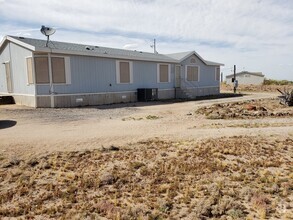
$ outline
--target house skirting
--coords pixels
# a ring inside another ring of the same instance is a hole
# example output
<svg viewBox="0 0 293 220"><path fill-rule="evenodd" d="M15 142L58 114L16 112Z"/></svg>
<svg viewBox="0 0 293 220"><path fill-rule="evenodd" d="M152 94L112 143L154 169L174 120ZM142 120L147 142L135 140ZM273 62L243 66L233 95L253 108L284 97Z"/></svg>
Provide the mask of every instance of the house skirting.
<svg viewBox="0 0 293 220"><path fill-rule="evenodd" d="M205 96L216 95L220 94L220 87L218 86L214 87L199 87L193 88L195 87L189 88L176 88L176 98L191 99L195 99L196 97Z"/></svg>
<svg viewBox="0 0 293 220"><path fill-rule="evenodd" d="M86 106L99 105L119 103L135 102L136 100L136 92L123 92L119 93L108 93L86 94L70 94L54 95L51 97L50 95L46 96L46 95L37 96L37 107L54 107L58 108L75 107Z"/></svg>
<svg viewBox="0 0 293 220"><path fill-rule="evenodd" d="M36 107L36 100L34 95L24 94L6 93L8 94L2 94L5 96L12 96L14 100L15 104L20 105L22 105L30 107ZM1 93L0 96L2 95Z"/></svg>
<svg viewBox="0 0 293 220"><path fill-rule="evenodd" d="M38 95L36 99L37 101L37 107L43 108L52 107L61 108L72 107L89 106L120 103L137 102L137 91L130 91L128 92L120 92L106 93L84 94L56 94L51 96L49 95ZM167 89L165 90L158 90L158 99L171 99L175 97L175 89Z"/></svg>
<svg viewBox="0 0 293 220"><path fill-rule="evenodd" d="M175 89L160 89L162 90L158 90L158 98L159 100L170 99L174 99L175 97Z"/></svg>

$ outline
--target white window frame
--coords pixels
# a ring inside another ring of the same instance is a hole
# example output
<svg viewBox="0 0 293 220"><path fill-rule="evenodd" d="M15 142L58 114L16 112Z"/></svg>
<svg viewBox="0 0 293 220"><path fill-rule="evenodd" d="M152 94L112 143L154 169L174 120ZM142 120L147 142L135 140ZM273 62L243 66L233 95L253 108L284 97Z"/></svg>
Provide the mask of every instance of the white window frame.
<svg viewBox="0 0 293 220"><path fill-rule="evenodd" d="M200 66L198 65L186 65L185 68L185 82L200 82ZM187 78L187 70L189 66L194 67L198 67L198 81L188 81Z"/></svg>
<svg viewBox="0 0 293 220"><path fill-rule="evenodd" d="M215 81L220 82L221 80L221 74L220 67L216 67L215 70ZM219 69L219 80L217 80L217 69Z"/></svg>
<svg viewBox="0 0 293 220"><path fill-rule="evenodd" d="M70 85L71 83L71 73L70 58L69 56L53 55L51 55L51 58L57 57L58 58L64 58L65 70L65 83L53 83L53 80L52 83L54 85ZM35 70L35 66L34 59L40 57L48 57L48 55L34 55L33 58L33 70L34 80L36 85L50 85L50 81L49 83L36 83L36 79L35 74L36 76ZM50 62L48 58L48 64L49 66L51 62ZM50 76L50 73L49 74Z"/></svg>
<svg viewBox="0 0 293 220"><path fill-rule="evenodd" d="M133 84L133 61L123 60L116 60L116 83L119 84ZM130 77L130 82L128 83L121 83L120 80L120 62L127 62L129 63Z"/></svg>
<svg viewBox="0 0 293 220"><path fill-rule="evenodd" d="M170 83L171 81L171 64L162 63L158 63L157 66L157 83ZM167 65L168 67L168 82L161 82L160 79L160 65Z"/></svg>

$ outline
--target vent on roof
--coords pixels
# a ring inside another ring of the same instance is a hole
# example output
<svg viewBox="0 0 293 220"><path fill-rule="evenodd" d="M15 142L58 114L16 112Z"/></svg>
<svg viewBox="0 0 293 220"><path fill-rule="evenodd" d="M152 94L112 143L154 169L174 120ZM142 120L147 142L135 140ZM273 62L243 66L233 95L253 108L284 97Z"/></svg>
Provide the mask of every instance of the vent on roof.
<svg viewBox="0 0 293 220"><path fill-rule="evenodd" d="M85 49L88 50L94 50L94 48L92 48L89 46L85 46Z"/></svg>
<svg viewBox="0 0 293 220"><path fill-rule="evenodd" d="M23 37L19 37L19 39L26 39Z"/></svg>
<svg viewBox="0 0 293 220"><path fill-rule="evenodd" d="M95 48L99 48L99 46L95 46Z"/></svg>

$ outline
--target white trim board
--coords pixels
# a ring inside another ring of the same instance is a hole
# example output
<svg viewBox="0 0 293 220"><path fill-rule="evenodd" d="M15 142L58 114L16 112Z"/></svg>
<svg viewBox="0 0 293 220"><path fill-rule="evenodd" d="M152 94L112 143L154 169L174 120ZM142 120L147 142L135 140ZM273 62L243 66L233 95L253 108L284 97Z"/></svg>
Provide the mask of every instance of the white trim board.
<svg viewBox="0 0 293 220"><path fill-rule="evenodd" d="M16 95L23 96L28 96L33 97L36 95L32 94L28 94L14 93L8 93L2 92L1 94L0 92L0 97L1 95L6 96L12 96Z"/></svg>

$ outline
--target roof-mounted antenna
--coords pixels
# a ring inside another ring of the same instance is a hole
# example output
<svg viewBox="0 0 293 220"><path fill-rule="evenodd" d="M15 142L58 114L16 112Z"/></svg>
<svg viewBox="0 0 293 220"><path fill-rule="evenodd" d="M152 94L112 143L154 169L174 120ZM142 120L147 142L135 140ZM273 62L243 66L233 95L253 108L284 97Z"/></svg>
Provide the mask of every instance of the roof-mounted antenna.
<svg viewBox="0 0 293 220"><path fill-rule="evenodd" d="M48 44L50 35L52 35L57 31L53 28L44 26L43 24L40 30L43 35L47 36L46 48L47 46L48 48Z"/></svg>

